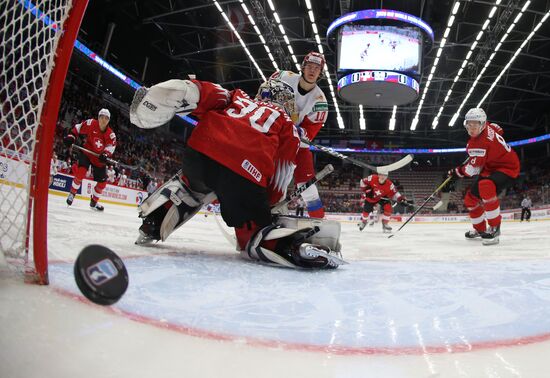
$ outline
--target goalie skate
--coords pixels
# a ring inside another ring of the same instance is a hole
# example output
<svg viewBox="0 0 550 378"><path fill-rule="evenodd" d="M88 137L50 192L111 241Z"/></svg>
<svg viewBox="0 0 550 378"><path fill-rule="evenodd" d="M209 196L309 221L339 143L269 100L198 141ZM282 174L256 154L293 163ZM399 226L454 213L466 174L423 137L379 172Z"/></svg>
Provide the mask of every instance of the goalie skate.
<svg viewBox="0 0 550 378"><path fill-rule="evenodd" d="M146 234L140 230L139 231L139 235L135 242L135 245L145 245L150 244L157 241L159 240L151 236Z"/></svg>
<svg viewBox="0 0 550 378"><path fill-rule="evenodd" d="M307 243L303 243L305 244L300 245L299 252L300 256L305 259L314 259L320 257L320 256L326 258L328 261L328 267L337 268L338 266L348 264L345 260L343 260L340 252L332 251L327 247L324 247Z"/></svg>

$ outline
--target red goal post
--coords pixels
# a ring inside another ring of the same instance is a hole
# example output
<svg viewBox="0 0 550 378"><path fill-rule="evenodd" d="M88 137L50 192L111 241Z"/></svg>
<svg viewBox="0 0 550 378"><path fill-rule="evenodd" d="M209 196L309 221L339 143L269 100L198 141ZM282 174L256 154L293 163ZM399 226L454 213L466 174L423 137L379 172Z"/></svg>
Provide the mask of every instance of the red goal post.
<svg viewBox="0 0 550 378"><path fill-rule="evenodd" d="M27 279L42 284L48 284L47 218L49 177L54 135L63 87L74 45L87 4L89 0L57 0L32 2L27 0L10 0L0 3L0 212L2 219L0 223L0 248L8 265L25 274Z"/></svg>

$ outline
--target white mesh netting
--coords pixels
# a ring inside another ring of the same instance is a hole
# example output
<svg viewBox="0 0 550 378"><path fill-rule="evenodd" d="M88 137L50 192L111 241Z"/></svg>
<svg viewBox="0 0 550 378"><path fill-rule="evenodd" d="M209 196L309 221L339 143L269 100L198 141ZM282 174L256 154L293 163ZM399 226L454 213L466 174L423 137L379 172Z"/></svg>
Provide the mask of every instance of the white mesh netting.
<svg viewBox="0 0 550 378"><path fill-rule="evenodd" d="M0 199L0 249L7 257L26 258L27 254L26 242L28 233L27 224L30 196L31 169L40 117L43 108L46 91L54 63L54 59L62 28L68 15L72 0L62 0L40 1L36 5L28 1L19 0L0 1ZM49 166L50 162L39 162Z"/></svg>

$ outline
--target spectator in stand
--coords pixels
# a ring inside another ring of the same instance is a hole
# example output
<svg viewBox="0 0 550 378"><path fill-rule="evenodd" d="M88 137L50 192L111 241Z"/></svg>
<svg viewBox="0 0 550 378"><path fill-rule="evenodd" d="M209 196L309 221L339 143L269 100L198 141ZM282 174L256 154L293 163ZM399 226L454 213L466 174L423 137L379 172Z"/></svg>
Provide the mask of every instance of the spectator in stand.
<svg viewBox="0 0 550 378"><path fill-rule="evenodd" d="M107 168L107 181L109 184L113 184L115 183L116 173L112 165Z"/></svg>
<svg viewBox="0 0 550 378"><path fill-rule="evenodd" d="M153 193L157 188L158 187L157 183L155 179L151 179L148 184L146 189L148 194L149 195Z"/></svg>
<svg viewBox="0 0 550 378"><path fill-rule="evenodd" d="M126 170L124 169L122 169L122 171L118 177L118 180L117 185L120 186L124 187L127 186L128 182L128 178L126 174Z"/></svg>

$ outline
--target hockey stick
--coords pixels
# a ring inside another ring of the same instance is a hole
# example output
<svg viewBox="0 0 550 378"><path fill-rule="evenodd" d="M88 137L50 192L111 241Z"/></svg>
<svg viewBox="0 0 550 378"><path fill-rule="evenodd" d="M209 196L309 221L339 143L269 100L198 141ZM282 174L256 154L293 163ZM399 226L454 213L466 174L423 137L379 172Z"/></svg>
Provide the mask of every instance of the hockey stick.
<svg viewBox="0 0 550 378"><path fill-rule="evenodd" d="M140 167L138 166L140 165L128 165L121 163L116 160L109 158L108 157L106 162L112 165L121 166L119 167L126 168L131 170L135 170ZM97 153L80 146L76 144L73 144L72 147L95 156L98 157L101 155Z"/></svg>
<svg viewBox="0 0 550 378"><path fill-rule="evenodd" d="M429 201L433 199L436 194L441 190L452 180L453 176L449 176L444 180L442 184L440 184L434 192L418 207L404 224L400 226L396 233L400 231L405 225L411 221L414 217ZM396 234L392 234L387 237L390 238L394 236Z"/></svg>
<svg viewBox="0 0 550 378"><path fill-rule="evenodd" d="M443 201L441 200L440 200L433 206L432 210L435 211L436 211L444 205ZM467 163L469 159L469 157L461 164L462 165L463 165Z"/></svg>
<svg viewBox="0 0 550 378"><path fill-rule="evenodd" d="M361 160L355 159L346 155L338 153L338 152L331 148L316 144L304 138L301 138L301 141L306 144L337 158L348 161L351 163L361 167L369 169L377 173L387 173L401 168L407 165L412 161L414 156L411 153L398 161L388 165L382 166L375 166L367 163Z"/></svg>
<svg viewBox="0 0 550 378"><path fill-rule="evenodd" d="M308 181L302 186L298 188L286 199L274 205L270 212L274 213L279 210L292 201L300 197L302 193L310 187L315 184L334 171L334 167L330 164L327 164L323 169L316 174L314 178Z"/></svg>

